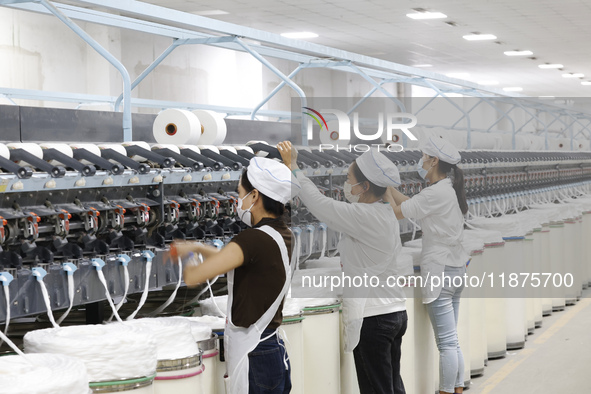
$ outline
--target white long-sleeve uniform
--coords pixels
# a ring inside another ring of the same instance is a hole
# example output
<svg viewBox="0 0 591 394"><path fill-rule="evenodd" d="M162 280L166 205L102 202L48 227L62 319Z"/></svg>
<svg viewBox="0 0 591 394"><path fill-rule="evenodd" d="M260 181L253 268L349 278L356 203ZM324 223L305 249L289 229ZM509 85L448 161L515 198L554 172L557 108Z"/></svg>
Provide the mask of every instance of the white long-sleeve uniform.
<svg viewBox="0 0 591 394"><path fill-rule="evenodd" d="M396 276L402 271L397 265L397 256L401 250L401 245L398 222L390 205L378 202L371 204L356 203L352 204L334 200L323 195L314 183L307 178L301 171L297 171L296 176L302 188L299 197L313 215L319 220L335 231L344 233L338 247L345 275L358 275L366 271L370 276L372 271L378 266L386 265L387 269L379 277ZM403 289L393 286L380 287L376 288L369 287L362 317L374 316L405 310L405 297Z"/></svg>

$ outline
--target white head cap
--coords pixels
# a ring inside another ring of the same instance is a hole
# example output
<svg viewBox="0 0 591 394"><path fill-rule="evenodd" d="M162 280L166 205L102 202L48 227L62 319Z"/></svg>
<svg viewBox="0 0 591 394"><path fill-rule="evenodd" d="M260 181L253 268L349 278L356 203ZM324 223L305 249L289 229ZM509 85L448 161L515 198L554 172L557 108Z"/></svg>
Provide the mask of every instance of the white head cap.
<svg viewBox="0 0 591 394"><path fill-rule="evenodd" d="M356 162L359 168L368 180L378 186L384 187L391 186L397 187L401 183L398 169L385 155L379 152L376 148L372 148L356 159Z"/></svg>
<svg viewBox="0 0 591 394"><path fill-rule="evenodd" d="M293 178L291 172L284 164L272 159L258 157L254 157L250 161L247 171L247 177L253 187L266 196L274 200L285 204L291 199L293 195L297 194L301 188L297 179Z"/></svg>
<svg viewBox="0 0 591 394"><path fill-rule="evenodd" d="M455 146L449 142L441 138L433 137L428 137L427 142L419 149L424 153L433 157L438 157L440 160L453 165L458 163L462 160L459 152Z"/></svg>

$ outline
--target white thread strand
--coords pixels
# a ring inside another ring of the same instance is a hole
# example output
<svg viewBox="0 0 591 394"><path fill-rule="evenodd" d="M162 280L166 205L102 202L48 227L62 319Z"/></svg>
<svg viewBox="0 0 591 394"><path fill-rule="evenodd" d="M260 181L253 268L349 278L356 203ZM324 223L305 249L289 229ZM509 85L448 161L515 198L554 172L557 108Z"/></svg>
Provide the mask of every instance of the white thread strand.
<svg viewBox="0 0 591 394"><path fill-rule="evenodd" d="M73 306L74 296L74 280L73 275L67 274L68 291L69 305L67 309L57 321L57 325L61 324L68 315L70 312Z"/></svg>
<svg viewBox="0 0 591 394"><path fill-rule="evenodd" d="M109 324L74 326L36 330L27 333L24 338L25 353L56 353L68 355L81 359L85 363L88 373L89 381L93 382L126 379L153 375L156 371L157 361L156 339L152 333L144 328L126 323L113 323Z"/></svg>
<svg viewBox="0 0 591 394"><path fill-rule="evenodd" d="M49 296L45 285L42 279L39 282L42 294L47 311L47 314L50 321L55 328L58 328L59 326L56 322L53 315L50 302Z"/></svg>
<svg viewBox="0 0 591 394"><path fill-rule="evenodd" d="M182 262L179 256L178 261L179 273L179 277L175 289L164 304L163 304L151 313L150 312L150 316L154 316L160 313L173 302L177 294L177 293L182 281L182 271L183 273Z"/></svg>
<svg viewBox="0 0 591 394"><path fill-rule="evenodd" d="M8 330L11 317L10 304L10 297L9 286L2 286L4 289L4 294L6 302L6 319L4 332L4 336L1 340L0 341L0 346L2 345L4 341L4 337L8 335Z"/></svg>
<svg viewBox="0 0 591 394"><path fill-rule="evenodd" d="M150 258L146 263L146 270L145 285L139 304L137 308L126 320L133 320L139 311L143 306L147 299L149 287L149 283L151 272L151 270L152 262Z"/></svg>
<svg viewBox="0 0 591 394"><path fill-rule="evenodd" d="M123 265L124 273L124 292L122 298L120 302L116 304L115 308L117 312L119 311L122 306L125 302L129 288L129 273L127 265ZM108 320L109 322L112 321L112 320L114 316L114 312L113 312Z"/></svg>
<svg viewBox="0 0 591 394"><path fill-rule="evenodd" d="M20 394L24 393L31 394L88 394L89 390L87 373L84 363L79 359L59 354L31 354L18 356L14 355L10 356L0 357L0 372L1 392L5 394Z"/></svg>
<svg viewBox="0 0 591 394"><path fill-rule="evenodd" d="M108 288L104 274L101 270L97 270L98 277L104 288L106 298L110 306L117 321L122 322L122 320L119 315L116 309L110 294Z"/></svg>
<svg viewBox="0 0 591 394"><path fill-rule="evenodd" d="M5 342L18 354L22 356L24 356L24 353L9 339L7 335L6 335L0 331L0 338L1 338L3 342Z"/></svg>

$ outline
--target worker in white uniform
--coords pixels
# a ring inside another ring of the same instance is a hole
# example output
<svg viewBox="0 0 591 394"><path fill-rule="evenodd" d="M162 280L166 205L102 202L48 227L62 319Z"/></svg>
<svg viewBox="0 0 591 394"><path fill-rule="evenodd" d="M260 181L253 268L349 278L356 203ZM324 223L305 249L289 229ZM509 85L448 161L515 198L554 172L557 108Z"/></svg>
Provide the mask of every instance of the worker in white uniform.
<svg viewBox="0 0 591 394"><path fill-rule="evenodd" d="M279 144L278 148L284 162L294 173L301 186L299 197L309 211L319 220L335 231L341 232L343 236L338 246L343 273L350 278L368 276L378 277L383 285L388 276L394 277L403 269L397 266L397 256L401 250L399 225L391 208L382 199L387 187L400 185L398 168L382 154L373 149L363 154L350 165L344 187L344 195L351 203L335 200L322 194L317 187L296 165L297 152L288 141ZM406 393L400 373L401 343L407 327L406 298L401 288L382 286L373 287L365 284L360 288L343 288L343 316L345 352L353 352L359 386L361 394L376 393L383 394Z"/></svg>
<svg viewBox="0 0 591 394"><path fill-rule="evenodd" d="M195 266L185 266L183 273L184 282L190 287L228 272L228 301L226 327L224 332L225 356L227 369L226 392L230 394L280 394L289 393L291 389L290 366L283 341L278 337L277 330L282 321L283 301L289 287L294 267L290 262L292 234L284 219L284 205L292 198L292 190L299 191L299 184L283 164L275 160L257 157L251 159L239 182L237 212L239 217L249 228L239 233L222 250L196 242L175 241L171 247L171 255L183 258L192 253L199 253L205 258L202 264Z"/></svg>
<svg viewBox="0 0 591 394"><path fill-rule="evenodd" d="M409 198L393 188L389 188L386 199L390 202L398 219L408 218L418 220L422 230L422 249L420 265L421 275L424 280L422 287L423 302L427 307L440 355L440 393L462 393L464 384L464 362L457 335L457 329L460 297L464 287L462 281L455 280L461 286L454 286L453 277L464 276L469 256L462 247L461 243L463 235L464 222L463 217L468 209L465 195L463 171L457 166L461 159L459 152L452 144L440 138L430 137L421 148L423 155L418 164L419 175L430 182L429 186L413 197ZM441 279L443 274L445 278L439 287L432 277L437 276Z"/></svg>

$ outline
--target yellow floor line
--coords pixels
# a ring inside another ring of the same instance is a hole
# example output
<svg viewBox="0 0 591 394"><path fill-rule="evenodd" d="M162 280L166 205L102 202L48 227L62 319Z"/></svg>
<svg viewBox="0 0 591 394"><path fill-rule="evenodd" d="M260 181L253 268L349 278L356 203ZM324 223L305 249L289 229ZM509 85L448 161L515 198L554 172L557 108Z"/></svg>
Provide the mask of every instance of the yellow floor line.
<svg viewBox="0 0 591 394"><path fill-rule="evenodd" d="M509 375L522 363L538 349L538 347L522 349L517 356L500 369L483 384L482 394L486 394L491 393L494 388ZM585 298L561 316L562 317L551 326L532 343L536 345L540 345L544 343L576 316L580 311L591 305L591 298Z"/></svg>

